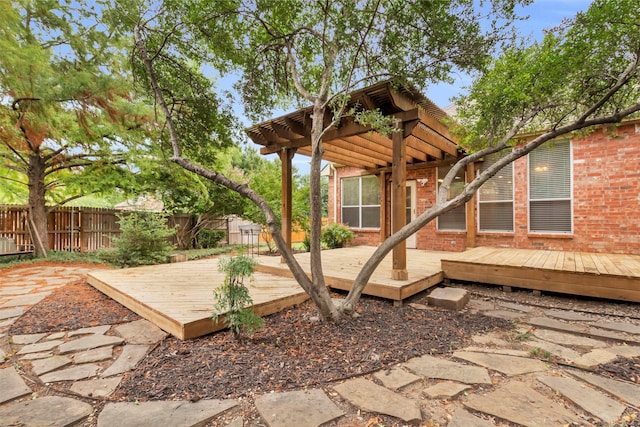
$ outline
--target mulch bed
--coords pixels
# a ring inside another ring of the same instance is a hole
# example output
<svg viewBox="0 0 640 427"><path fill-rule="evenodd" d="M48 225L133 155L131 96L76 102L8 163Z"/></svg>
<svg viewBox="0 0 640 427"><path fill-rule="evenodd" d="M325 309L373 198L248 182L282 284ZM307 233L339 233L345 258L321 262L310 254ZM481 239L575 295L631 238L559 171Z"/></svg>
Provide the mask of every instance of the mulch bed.
<svg viewBox="0 0 640 427"><path fill-rule="evenodd" d="M112 325L141 319L138 315L82 281L78 281L56 289L39 303L30 309L15 321L10 330L11 335L30 334L48 332L69 331L82 328L108 324Z"/></svg>
<svg viewBox="0 0 640 427"><path fill-rule="evenodd" d="M366 374L426 354L447 354L468 344L472 335L496 329L510 329L510 322L477 314L453 312L439 309L418 310L409 306L393 307L391 302L363 296L358 308L358 317L339 324L326 324L315 320L316 310L310 301L265 318L265 326L250 339L238 342L230 332L225 331L183 342L171 336L161 342L135 370L126 375L113 398L133 401L176 399L232 398L248 397L273 391L283 391L322 386L351 377ZM137 320L139 316L85 283L77 282L57 289L18 319L9 330L9 335L64 331L106 324L112 325ZM599 372L612 378L640 383L640 358L619 360L600 367ZM426 297L419 295L412 302L421 303Z"/></svg>
<svg viewBox="0 0 640 427"><path fill-rule="evenodd" d="M359 316L339 324L325 324L314 319L316 311L312 303L307 302L266 318L264 327L251 338L240 342L229 332L225 331L188 341L183 341L170 337L161 342L136 370L126 375L114 397L118 399L135 400L234 398L272 391L284 391L325 384L374 371L425 354L445 354L468 344L472 335L497 328L509 328L509 322L480 315L431 309L419 310L409 307L393 307L391 302L373 298L363 297L357 311ZM64 331L103 324L116 324L140 319L136 314L84 283L72 283L56 290L15 322L10 331L10 335L44 332Z"/></svg>

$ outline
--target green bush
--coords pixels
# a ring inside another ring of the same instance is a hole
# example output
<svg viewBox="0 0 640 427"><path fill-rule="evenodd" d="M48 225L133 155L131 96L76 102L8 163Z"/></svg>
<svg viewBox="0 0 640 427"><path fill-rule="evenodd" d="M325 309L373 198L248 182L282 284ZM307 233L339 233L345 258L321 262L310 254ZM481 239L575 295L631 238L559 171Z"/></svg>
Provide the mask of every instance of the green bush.
<svg viewBox="0 0 640 427"><path fill-rule="evenodd" d="M198 233L197 238L197 247L201 249L205 249L214 248L218 246L219 242L226 238L226 232L223 230L219 230L203 229Z"/></svg>
<svg viewBox="0 0 640 427"><path fill-rule="evenodd" d="M226 273L224 283L219 287L214 290L215 303L212 318L215 322L221 316L236 338L240 339L243 330L251 335L263 325L263 319L252 311L251 307L253 303L252 299L244 282L245 278L251 279L254 272L254 268L257 263L255 259L241 255L241 256L221 258L219 262L219 270Z"/></svg>
<svg viewBox="0 0 640 427"><path fill-rule="evenodd" d="M168 239L175 234L175 230L168 227L165 216L157 213L136 212L119 216L121 235L113 240L116 250L104 252L107 262L120 266L130 266L156 264L166 262L169 254L175 248L169 243Z"/></svg>
<svg viewBox="0 0 640 427"><path fill-rule="evenodd" d="M330 249L339 248L343 247L352 240L355 236L353 232L346 225L337 223L333 223L324 227L322 230L321 239L322 243Z"/></svg>

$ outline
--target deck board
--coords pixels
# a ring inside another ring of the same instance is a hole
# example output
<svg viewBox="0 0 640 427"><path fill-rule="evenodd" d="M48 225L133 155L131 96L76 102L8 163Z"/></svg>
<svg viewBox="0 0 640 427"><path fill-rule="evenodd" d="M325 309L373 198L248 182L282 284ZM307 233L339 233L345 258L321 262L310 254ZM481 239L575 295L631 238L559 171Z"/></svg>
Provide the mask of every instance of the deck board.
<svg viewBox="0 0 640 427"><path fill-rule="evenodd" d="M640 255L601 254L542 250L479 247L462 252L442 252L415 250L407 250L408 281L391 280L392 254L387 256L372 275L363 293L396 301L400 301L439 284L445 279L460 280L619 300L640 302ZM213 289L223 281L224 275L218 271L216 259L117 270L97 270L89 274L88 282L102 292L180 339L187 339L211 333L225 326L210 319L214 304ZM260 256L253 282L249 289L254 302L254 310L261 315L267 315L304 301L309 297L295 281L286 265L280 263L280 257ZM322 251L323 268L327 285L335 289L349 291L355 278L376 248L363 246ZM302 268L309 274L309 253L295 255Z"/></svg>
<svg viewBox="0 0 640 427"><path fill-rule="evenodd" d="M599 254L581 252L538 250L531 254L509 257L508 252L529 251L518 249L498 249L490 252L489 257L485 248L474 248L454 258L443 258L442 263L445 278L518 287L522 288L629 301L640 302L640 256L634 255ZM477 256L476 251L484 255L481 259ZM516 260L524 261L518 266Z"/></svg>
<svg viewBox="0 0 640 427"><path fill-rule="evenodd" d="M94 287L143 317L180 339L190 339L223 329L224 325L211 319L214 302L213 289L224 281L224 274L218 271L216 259L178 263L140 267L118 270L102 270L91 272L88 276L88 282ZM292 278L255 273L253 282L248 289L254 303L253 307L255 312L260 315L272 314L288 306L299 304L309 297Z"/></svg>
<svg viewBox="0 0 640 427"><path fill-rule="evenodd" d="M429 288L444 280L440 263L443 256L455 257L458 253L414 250L407 250L407 260L408 280L395 280L391 279L392 261L392 254L388 255L375 270L363 292L366 295L370 295L397 301L401 301L421 291ZM346 291L350 290L354 280L364 264L371 256L376 248L368 246L359 246L339 249L328 250L322 251L322 264L326 282L332 288ZM286 265L280 263L280 257L260 256L257 270L274 274L291 275ZM306 273L310 274L310 253L301 253L294 255Z"/></svg>

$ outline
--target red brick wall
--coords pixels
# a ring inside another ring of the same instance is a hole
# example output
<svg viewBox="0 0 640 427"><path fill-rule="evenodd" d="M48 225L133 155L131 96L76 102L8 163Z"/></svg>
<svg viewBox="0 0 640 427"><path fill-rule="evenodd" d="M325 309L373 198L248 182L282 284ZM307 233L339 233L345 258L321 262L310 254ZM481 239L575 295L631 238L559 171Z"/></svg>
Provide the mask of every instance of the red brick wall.
<svg viewBox="0 0 640 427"><path fill-rule="evenodd" d="M640 122L620 126L616 129L601 129L586 136L572 138L573 168L573 212L574 230L572 235L528 233L528 158L524 157L514 162L515 191L514 195L515 229L513 233L477 233L476 246L553 249L557 250L640 254ZM439 232L434 220L417 232L417 248L432 250L463 251L467 245L466 232ZM424 184L416 183L417 214L422 213L435 203L436 187L436 169L408 171L407 180L427 178ZM379 229L369 230L354 230L357 236L353 244L379 245ZM340 222L340 177L363 175L361 170L353 168L338 168L337 207L337 221ZM329 217L333 218L333 187L335 176L329 182ZM477 206L473 203L477 216Z"/></svg>

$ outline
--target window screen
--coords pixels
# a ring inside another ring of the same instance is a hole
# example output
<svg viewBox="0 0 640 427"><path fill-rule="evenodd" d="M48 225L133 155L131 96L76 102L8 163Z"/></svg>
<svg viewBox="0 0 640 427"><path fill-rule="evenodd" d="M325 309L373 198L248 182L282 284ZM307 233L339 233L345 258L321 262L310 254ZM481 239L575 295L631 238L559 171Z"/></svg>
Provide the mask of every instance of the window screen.
<svg viewBox="0 0 640 427"><path fill-rule="evenodd" d="M505 166L492 177L484 183L478 192L478 222L480 231L505 232L514 232L513 189L513 165L512 163ZM499 159L499 155L489 155L480 168L481 173L486 170Z"/></svg>
<svg viewBox="0 0 640 427"><path fill-rule="evenodd" d="M464 204L439 216L437 220L437 224L438 230L444 231L449 230L462 231L466 230L466 209ZM456 175L449 188L449 199L453 198L462 193L465 183L465 174L463 169ZM440 187L440 184L451 168L451 166L446 166L444 167L439 167L437 171L438 177L438 192Z"/></svg>
<svg viewBox="0 0 640 427"><path fill-rule="evenodd" d="M569 140L544 144L537 148L529 154L529 227L531 232L572 233L572 185L571 162L571 148Z"/></svg>

